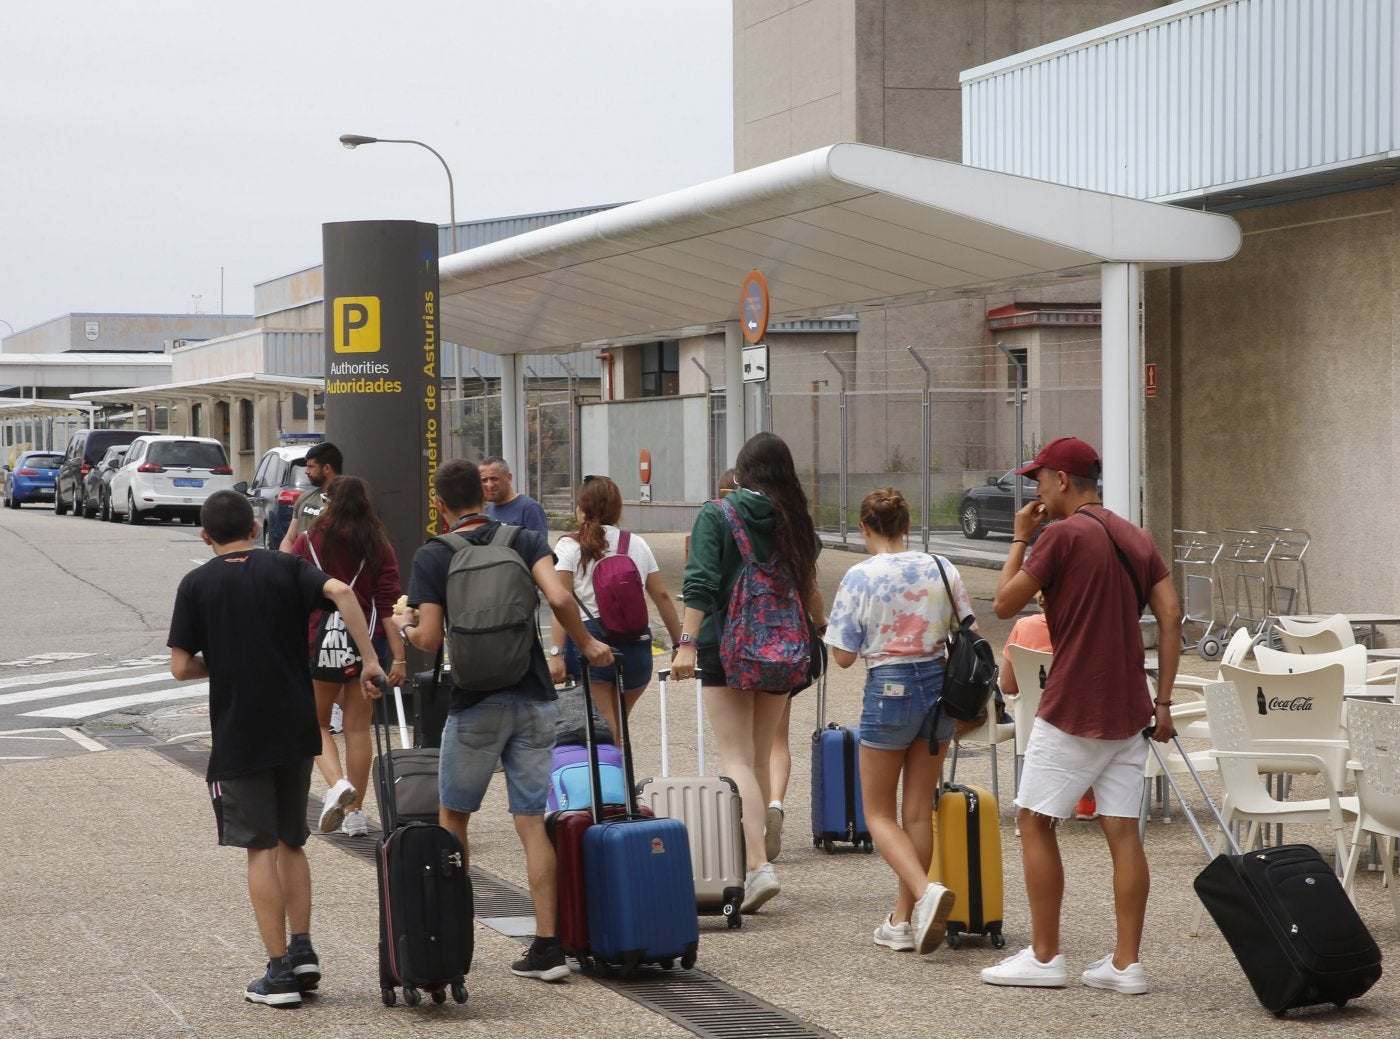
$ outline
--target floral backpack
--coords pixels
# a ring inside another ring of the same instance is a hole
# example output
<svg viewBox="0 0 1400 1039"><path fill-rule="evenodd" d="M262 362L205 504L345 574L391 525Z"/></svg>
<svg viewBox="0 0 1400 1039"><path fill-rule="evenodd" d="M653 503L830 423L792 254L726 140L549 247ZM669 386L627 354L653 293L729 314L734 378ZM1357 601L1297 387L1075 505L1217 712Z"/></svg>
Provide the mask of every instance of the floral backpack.
<svg viewBox="0 0 1400 1039"><path fill-rule="evenodd" d="M810 638L805 608L796 587L774 558L762 563L756 561L749 536L734 506L723 500L716 503L726 518L744 563L730 596L724 628L719 640L719 654L729 686L734 689L788 691L809 682Z"/></svg>

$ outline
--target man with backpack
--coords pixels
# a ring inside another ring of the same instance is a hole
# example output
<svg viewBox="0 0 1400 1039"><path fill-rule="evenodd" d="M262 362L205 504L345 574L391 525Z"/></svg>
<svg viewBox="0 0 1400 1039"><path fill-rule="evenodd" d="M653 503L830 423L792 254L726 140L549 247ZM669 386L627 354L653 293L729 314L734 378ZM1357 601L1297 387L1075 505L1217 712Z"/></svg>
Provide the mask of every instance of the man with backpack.
<svg viewBox="0 0 1400 1039"><path fill-rule="evenodd" d="M445 624L453 684L439 767L440 822L466 842L469 817L479 809L499 759L507 782L509 809L524 850L536 921L535 942L511 970L519 976L558 982L569 974L556 929L556 868L554 851L544 826L557 712L554 684L564 678L563 659L545 657L534 626L538 593L543 593L559 623L594 666L612 665L612 650L586 631L569 589L557 575L548 542L532 530L502 524L482 514L483 487L476 465L456 459L437 469L436 503L450 530L416 551L402 633L405 641L432 655L443 645Z"/></svg>

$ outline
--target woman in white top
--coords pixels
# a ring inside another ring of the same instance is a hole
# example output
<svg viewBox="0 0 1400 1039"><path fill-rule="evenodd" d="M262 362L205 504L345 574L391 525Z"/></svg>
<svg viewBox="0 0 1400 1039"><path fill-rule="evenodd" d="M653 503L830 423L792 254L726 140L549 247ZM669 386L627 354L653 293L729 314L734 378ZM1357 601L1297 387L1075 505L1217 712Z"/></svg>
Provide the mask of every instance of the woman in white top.
<svg viewBox="0 0 1400 1039"><path fill-rule="evenodd" d="M933 851L932 809L947 742L953 735L954 720L936 709L943 683L946 636L960 617L973 612L958 571L945 560L904 548L910 523L909 506L897 490L883 487L868 494L861 504L860 525L870 557L852 566L843 579L829 614L825 638L834 661L844 669L863 656L868 666L860 730L859 764L865 817L873 842L900 880L893 912L874 930L874 943L892 949L930 953L942 940L954 893L927 879ZM939 573L940 563L952 589L952 602Z"/></svg>
<svg viewBox="0 0 1400 1039"><path fill-rule="evenodd" d="M597 564L605 557L618 554L622 533L617 526L622 510L622 497L616 484L606 476L587 476L579 493L577 511L578 533L561 538L555 548L556 569L571 576L573 591L583 608L585 626L593 635L612 645L622 653L623 683L627 716L650 681L652 673L652 640L650 632L627 640L612 638L604 633L593 581ZM640 537L628 532L626 555L634 564L674 645L680 634L680 620L649 545ZM613 669L590 667L587 675L593 699L614 733L619 732ZM551 657L572 648L560 626L551 626Z"/></svg>

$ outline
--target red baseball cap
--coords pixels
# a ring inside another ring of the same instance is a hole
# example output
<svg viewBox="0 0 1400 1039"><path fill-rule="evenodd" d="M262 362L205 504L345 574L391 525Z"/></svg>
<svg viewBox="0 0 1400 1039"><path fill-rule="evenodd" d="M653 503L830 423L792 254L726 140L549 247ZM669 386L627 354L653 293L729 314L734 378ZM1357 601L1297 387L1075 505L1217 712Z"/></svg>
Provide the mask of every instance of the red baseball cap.
<svg viewBox="0 0 1400 1039"><path fill-rule="evenodd" d="M1016 470L1018 475L1033 476L1042 468L1088 478L1100 477L1102 468L1100 457L1091 445L1075 437L1062 437L1051 441L1043 447L1032 462Z"/></svg>

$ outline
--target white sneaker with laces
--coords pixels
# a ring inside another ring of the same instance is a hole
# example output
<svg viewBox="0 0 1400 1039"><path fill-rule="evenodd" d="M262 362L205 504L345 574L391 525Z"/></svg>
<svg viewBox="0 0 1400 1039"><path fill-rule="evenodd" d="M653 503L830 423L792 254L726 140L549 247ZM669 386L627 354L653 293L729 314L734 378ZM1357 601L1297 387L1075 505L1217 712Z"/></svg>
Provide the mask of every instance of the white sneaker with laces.
<svg viewBox="0 0 1400 1039"><path fill-rule="evenodd" d="M769 862L765 862L746 874L744 899L741 905L741 913L748 914L754 912L769 900L781 892L781 887L774 868Z"/></svg>
<svg viewBox="0 0 1400 1039"><path fill-rule="evenodd" d="M1067 983L1067 972L1063 954L1058 954L1047 963L1038 961L1032 948L1027 947L991 967L985 968L981 971L982 982L995 985L1027 987L1064 987Z"/></svg>
<svg viewBox="0 0 1400 1039"><path fill-rule="evenodd" d="M914 940L911 926L908 921L897 924L892 923L891 917L887 917L874 931L874 943L881 946L897 951L912 951L914 947Z"/></svg>
<svg viewBox="0 0 1400 1039"><path fill-rule="evenodd" d="M1088 987L1111 990L1125 994L1145 994L1148 990L1144 971L1140 962L1136 962L1121 970L1117 969L1113 963L1113 956L1110 954L1091 964L1082 974L1082 981Z"/></svg>
<svg viewBox="0 0 1400 1039"><path fill-rule="evenodd" d="M345 809L356 798L356 792L348 780L342 778L329 788L324 798L322 811L319 820L319 833L331 833L341 827L345 814Z"/></svg>
<svg viewBox="0 0 1400 1039"><path fill-rule="evenodd" d="M943 941L946 931L946 922L955 902L955 893L940 884L931 882L913 907L910 924L915 949L921 956L931 952Z"/></svg>
<svg viewBox="0 0 1400 1039"><path fill-rule="evenodd" d="M364 810L355 810L346 813L341 828L342 833L349 836L366 836L368 831L367 820Z"/></svg>

